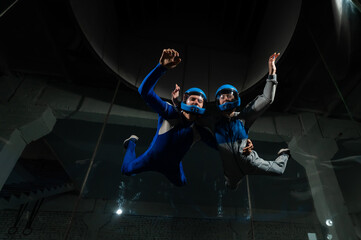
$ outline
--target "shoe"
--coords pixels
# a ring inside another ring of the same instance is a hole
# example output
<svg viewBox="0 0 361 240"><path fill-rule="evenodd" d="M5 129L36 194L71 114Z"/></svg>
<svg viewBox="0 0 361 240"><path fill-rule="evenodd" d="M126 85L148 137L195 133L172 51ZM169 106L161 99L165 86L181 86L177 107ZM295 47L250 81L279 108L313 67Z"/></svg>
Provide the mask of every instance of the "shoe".
<svg viewBox="0 0 361 240"><path fill-rule="evenodd" d="M135 135L131 135L130 137L125 140L124 139L123 145L125 149L127 149L129 141L133 141L135 144L139 138Z"/></svg>
<svg viewBox="0 0 361 240"><path fill-rule="evenodd" d="M278 155L285 154L289 155L290 157L290 150L288 148L284 148L279 150Z"/></svg>

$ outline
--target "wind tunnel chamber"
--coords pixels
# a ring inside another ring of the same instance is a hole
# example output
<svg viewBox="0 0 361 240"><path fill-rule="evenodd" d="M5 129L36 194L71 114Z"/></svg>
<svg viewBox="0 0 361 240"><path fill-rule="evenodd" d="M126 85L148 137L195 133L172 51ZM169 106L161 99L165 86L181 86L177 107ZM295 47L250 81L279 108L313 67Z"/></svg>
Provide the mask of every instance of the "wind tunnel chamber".
<svg viewBox="0 0 361 240"><path fill-rule="evenodd" d="M361 239L360 148L361 144L360 65L360 5L358 0L334 0L323 4L310 1L195 1L191 2L130 0L124 1L78 0L38 1L1 2L0 26L3 32L0 41L0 239L165 239L280 240ZM281 52L277 66L278 86L275 100L250 129L250 137L259 155L266 160L274 161L279 149L288 147L292 153L282 176L251 175L244 177L236 192L226 188L222 163L218 152L201 142L194 145L182 161L188 184L183 187L173 186L163 174L147 172L125 177L120 171L125 153L123 140L134 134L140 137L136 147L137 157L145 152L151 143L156 130L158 117L137 93L137 89L148 72L156 66L163 48L174 48L180 52L182 63L162 77L154 91L167 102L176 83L182 91L195 86L204 90L210 100L209 106L214 107L214 95L218 87L226 82L233 85L241 92L242 108L262 92L268 71L267 58L274 52ZM111 112L107 113L118 80L121 84ZM96 155L85 186L83 182L96 148ZM98 148L97 143L106 117L109 117Z"/></svg>
<svg viewBox="0 0 361 240"><path fill-rule="evenodd" d="M225 83L232 84L241 92L249 88L261 80L268 72L268 57L275 52L284 53L295 29L301 8L301 1L288 2L282 1L254 1L250 2L242 1L233 3L201 1L180 3L176 2L148 1L102 1L98 0L86 1L69 1L79 25L91 45L99 56L107 65L112 70L134 87L138 87L144 77L158 62L162 48L173 48L180 52L180 56L184 59L183 63L158 83L155 90L160 97L168 99L170 94L176 83L184 90L196 86L200 88L212 99L218 87Z"/></svg>

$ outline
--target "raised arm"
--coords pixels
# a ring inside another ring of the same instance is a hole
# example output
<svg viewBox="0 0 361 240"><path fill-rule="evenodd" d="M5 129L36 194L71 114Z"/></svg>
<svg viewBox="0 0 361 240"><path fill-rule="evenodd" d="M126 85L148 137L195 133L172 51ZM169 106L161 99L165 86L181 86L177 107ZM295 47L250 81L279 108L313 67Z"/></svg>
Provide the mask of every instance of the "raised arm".
<svg viewBox="0 0 361 240"><path fill-rule="evenodd" d="M167 69L171 69L176 67L181 61L179 57L179 53L172 49L164 49L163 51L158 65L147 75L138 89L138 91L142 97L151 108L160 115L166 118L172 117L176 112L174 108L166 102L162 100L159 96L154 93L154 88L159 79L163 76Z"/></svg>
<svg viewBox="0 0 361 240"><path fill-rule="evenodd" d="M248 130L257 118L273 103L278 82L277 81L276 69L275 62L280 53L273 53L269 58L268 62L269 70L269 74L262 94L258 96L245 107L242 112L239 116L245 120L245 128Z"/></svg>

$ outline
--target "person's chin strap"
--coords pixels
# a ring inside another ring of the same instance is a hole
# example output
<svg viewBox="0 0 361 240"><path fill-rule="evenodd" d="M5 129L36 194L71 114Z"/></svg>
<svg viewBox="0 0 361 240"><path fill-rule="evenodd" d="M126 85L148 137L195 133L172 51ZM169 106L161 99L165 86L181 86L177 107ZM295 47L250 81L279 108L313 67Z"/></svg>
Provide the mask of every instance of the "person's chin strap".
<svg viewBox="0 0 361 240"><path fill-rule="evenodd" d="M239 106L240 106L240 99L236 100L238 101L231 102L227 102L221 105L218 105L218 108L222 111L233 109Z"/></svg>
<svg viewBox="0 0 361 240"><path fill-rule="evenodd" d="M181 105L181 109L187 112L195 113L198 114L202 114L200 115L204 114L205 110L204 108L201 108L195 105L188 105L182 102Z"/></svg>

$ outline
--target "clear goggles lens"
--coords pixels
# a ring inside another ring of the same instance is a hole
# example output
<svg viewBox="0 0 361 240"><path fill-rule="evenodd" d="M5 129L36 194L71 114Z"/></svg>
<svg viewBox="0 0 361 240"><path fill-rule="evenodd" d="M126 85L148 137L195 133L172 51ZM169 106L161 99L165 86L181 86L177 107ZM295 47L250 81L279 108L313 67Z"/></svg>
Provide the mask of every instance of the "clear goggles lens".
<svg viewBox="0 0 361 240"><path fill-rule="evenodd" d="M219 99L225 100L226 99L231 100L235 99L234 93L232 92L227 92L229 93L224 93L219 95Z"/></svg>
<svg viewBox="0 0 361 240"><path fill-rule="evenodd" d="M192 95L188 97L187 102L187 103L197 101L200 103L203 103L204 101L202 96L194 95Z"/></svg>

